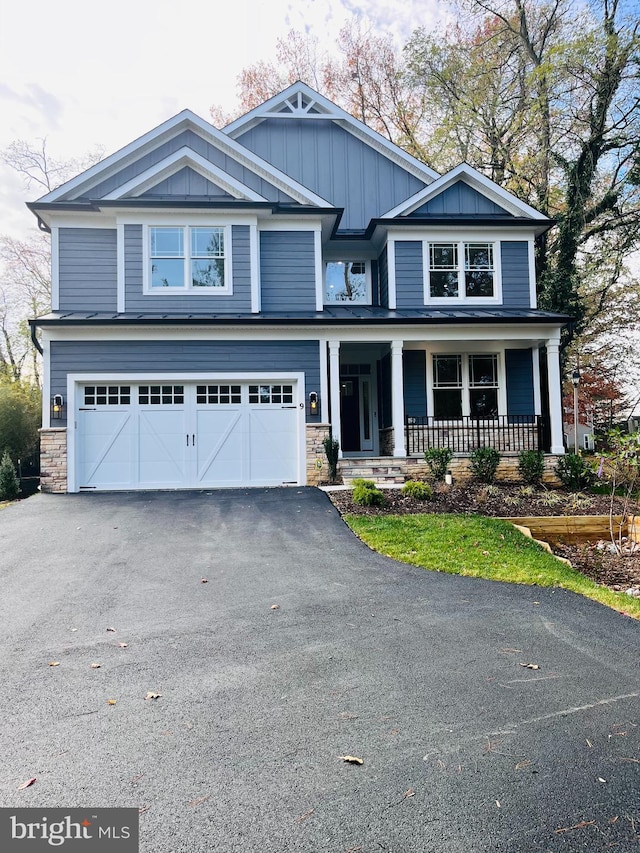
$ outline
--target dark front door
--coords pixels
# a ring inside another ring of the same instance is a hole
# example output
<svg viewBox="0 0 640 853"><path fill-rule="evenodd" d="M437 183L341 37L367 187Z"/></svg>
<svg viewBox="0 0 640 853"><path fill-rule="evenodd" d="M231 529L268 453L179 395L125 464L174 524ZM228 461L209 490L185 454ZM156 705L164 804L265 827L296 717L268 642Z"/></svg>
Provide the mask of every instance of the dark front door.
<svg viewBox="0 0 640 853"><path fill-rule="evenodd" d="M359 387L358 377L340 378L341 411L341 445L343 452L355 452L360 451L360 420Z"/></svg>

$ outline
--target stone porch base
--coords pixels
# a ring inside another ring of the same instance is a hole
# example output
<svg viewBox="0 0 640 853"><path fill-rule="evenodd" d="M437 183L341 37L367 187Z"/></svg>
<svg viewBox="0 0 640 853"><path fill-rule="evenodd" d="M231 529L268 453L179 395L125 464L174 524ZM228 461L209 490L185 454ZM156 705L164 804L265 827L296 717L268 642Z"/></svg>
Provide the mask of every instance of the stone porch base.
<svg viewBox="0 0 640 853"><path fill-rule="evenodd" d="M43 428L39 430L40 434L41 460L40 487L42 492L53 493L67 493L67 432L66 427L60 428Z"/></svg>

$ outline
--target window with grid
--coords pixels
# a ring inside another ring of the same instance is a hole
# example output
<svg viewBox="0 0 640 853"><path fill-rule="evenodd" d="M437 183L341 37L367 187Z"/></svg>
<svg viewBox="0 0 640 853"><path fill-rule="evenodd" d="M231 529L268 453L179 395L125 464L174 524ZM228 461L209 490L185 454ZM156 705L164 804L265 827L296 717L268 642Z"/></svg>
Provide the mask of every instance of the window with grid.
<svg viewBox="0 0 640 853"><path fill-rule="evenodd" d="M430 299L448 299L491 298L496 294L495 283L494 244L487 242L429 243L429 277L428 294Z"/></svg>
<svg viewBox="0 0 640 853"><path fill-rule="evenodd" d="M225 235L225 228L221 226L152 226L149 230L149 285L151 290L158 291L163 288L214 292L227 291L230 286L226 276Z"/></svg>
<svg viewBox="0 0 640 853"><path fill-rule="evenodd" d="M434 417L439 420L458 419L467 414L472 418L481 419L494 418L498 416L498 394L499 390L498 371L498 358L496 354L447 355L433 355L433 383Z"/></svg>
<svg viewBox="0 0 640 853"><path fill-rule="evenodd" d="M176 405L184 403L184 385L140 385L138 391L138 401L140 405Z"/></svg>
<svg viewBox="0 0 640 853"><path fill-rule="evenodd" d="M131 401L131 386L107 385L95 386L85 386L84 391L84 405L129 405Z"/></svg>
<svg viewBox="0 0 640 853"><path fill-rule="evenodd" d="M433 385L434 405L434 415L436 419L454 419L462 417L462 355L435 355L433 359L434 377Z"/></svg>
<svg viewBox="0 0 640 853"><path fill-rule="evenodd" d="M222 385L214 384L216 385L198 385L196 388L196 399L198 404L225 405L241 403L241 385L230 385L226 384Z"/></svg>
<svg viewBox="0 0 640 853"><path fill-rule="evenodd" d="M267 384L265 385L249 385L249 403L254 404L293 404L293 385L273 385Z"/></svg>
<svg viewBox="0 0 640 853"><path fill-rule="evenodd" d="M498 381L497 355L469 355L469 394L470 416L474 418L494 418L498 416Z"/></svg>

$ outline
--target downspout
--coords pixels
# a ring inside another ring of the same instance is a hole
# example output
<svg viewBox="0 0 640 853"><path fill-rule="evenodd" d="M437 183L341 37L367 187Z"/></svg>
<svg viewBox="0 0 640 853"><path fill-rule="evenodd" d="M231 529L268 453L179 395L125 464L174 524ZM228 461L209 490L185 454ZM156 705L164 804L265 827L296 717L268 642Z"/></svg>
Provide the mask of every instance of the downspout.
<svg viewBox="0 0 640 853"><path fill-rule="evenodd" d="M29 324L31 329L31 339L35 347L40 354L40 355L44 355L43 350L41 345L37 337L36 333L37 329L35 320L29 320Z"/></svg>

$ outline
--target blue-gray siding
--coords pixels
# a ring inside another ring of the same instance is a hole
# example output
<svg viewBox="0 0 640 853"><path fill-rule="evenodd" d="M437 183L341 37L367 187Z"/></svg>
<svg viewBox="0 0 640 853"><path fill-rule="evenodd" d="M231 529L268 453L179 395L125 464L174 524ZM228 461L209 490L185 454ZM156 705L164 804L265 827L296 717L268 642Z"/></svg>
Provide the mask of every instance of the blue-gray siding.
<svg viewBox="0 0 640 853"><path fill-rule="evenodd" d="M234 159L213 146L193 131L185 130L113 175L85 192L85 197L96 199L103 197L130 180L141 174L181 148L188 147L270 201L291 201L290 197L248 168L241 165Z"/></svg>
<svg viewBox="0 0 640 853"><path fill-rule="evenodd" d="M508 211L493 202L462 181L458 181L430 200L409 215L413 217L474 215L493 216L509 216Z"/></svg>
<svg viewBox="0 0 640 853"><path fill-rule="evenodd" d="M398 310L416 308L424 305L423 263L422 256L422 241L397 241L395 245L396 291L396 306Z"/></svg>
<svg viewBox="0 0 640 853"><path fill-rule="evenodd" d="M210 200L218 199L225 201L233 200L234 197L192 169L185 167L142 194L138 197L155 199L168 197L175 198L200 198Z"/></svg>
<svg viewBox="0 0 640 853"><path fill-rule="evenodd" d="M403 355L404 393L404 408L406 417L424 417L427 413L426 382L426 353L422 350L406 350Z"/></svg>
<svg viewBox="0 0 640 853"><path fill-rule="evenodd" d="M326 120L274 119L264 120L238 137L239 142L337 207L346 208L340 224L340 229L364 229L372 218L380 216L423 188L425 184L334 122Z"/></svg>
<svg viewBox="0 0 640 853"><path fill-rule="evenodd" d="M502 285L504 307L531 307L531 301L529 279L529 266L528 245L526 241L502 241L501 246Z"/></svg>
<svg viewBox="0 0 640 853"><path fill-rule="evenodd" d="M535 414L533 387L533 365L531 349L511 349L505 351L506 386L507 400L507 415L531 415Z"/></svg>
<svg viewBox="0 0 640 853"><path fill-rule="evenodd" d="M232 226L232 265L233 295L188 294L167 296L143 293L143 262L142 225L126 225L124 230L125 254L125 302L126 311L143 311L203 313L234 313L251 311L251 299L249 226L239 225Z"/></svg>
<svg viewBox="0 0 640 853"><path fill-rule="evenodd" d="M315 286L315 264L314 231L266 231L260 233L260 257L261 303L263 311L302 311L315 310L316 303Z"/></svg>
<svg viewBox="0 0 640 853"><path fill-rule="evenodd" d="M59 228L59 298L60 310L69 311L115 311L117 307L117 233L115 229L75 228Z"/></svg>
<svg viewBox="0 0 640 853"><path fill-rule="evenodd" d="M379 306L388 308L388 256L387 247L385 246L379 258L378 264L379 272Z"/></svg>
<svg viewBox="0 0 640 853"><path fill-rule="evenodd" d="M159 379L168 372L187 375L197 372L214 372L232 376L237 373L304 372L307 393L312 390L319 391L320 379L319 345L317 341L174 341L142 341L51 341L50 358L51 393L67 396L67 373L157 373ZM309 422L318 421L307 413ZM64 426L64 421L58 421L59 426Z"/></svg>

